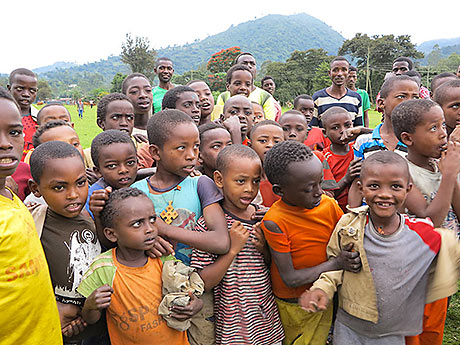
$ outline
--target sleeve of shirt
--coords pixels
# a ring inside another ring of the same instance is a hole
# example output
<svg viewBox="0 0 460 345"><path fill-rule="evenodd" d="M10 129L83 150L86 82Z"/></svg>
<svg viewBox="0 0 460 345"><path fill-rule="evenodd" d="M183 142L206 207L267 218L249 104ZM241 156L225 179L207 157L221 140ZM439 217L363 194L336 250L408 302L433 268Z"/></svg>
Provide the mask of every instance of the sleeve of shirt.
<svg viewBox="0 0 460 345"><path fill-rule="evenodd" d="M270 120L275 120L276 116L276 113L275 100L271 95L265 102L263 105L264 115L265 113L265 119Z"/></svg>
<svg viewBox="0 0 460 345"><path fill-rule="evenodd" d="M191 268L202 269L211 264L216 260L218 256L213 254L193 248L190 264ZM203 215L197 222L194 231L201 232L206 232L207 229Z"/></svg>
<svg viewBox="0 0 460 345"><path fill-rule="evenodd" d="M113 287L113 281L115 276L116 268L111 258L112 250L102 254L93 262L88 270L84 275L77 290L81 294L86 298L95 290L100 287L106 284Z"/></svg>
<svg viewBox="0 0 460 345"><path fill-rule="evenodd" d="M274 251L282 253L289 253L291 252L290 241L285 233L275 233L268 230L265 226L263 221L262 220L261 227L262 229L266 240L268 244ZM265 217L264 216L264 220L272 220L270 219Z"/></svg>
<svg viewBox="0 0 460 345"><path fill-rule="evenodd" d="M370 101L368 93L365 91L364 90L362 97L363 105L363 112L369 110L370 108Z"/></svg>
<svg viewBox="0 0 460 345"><path fill-rule="evenodd" d="M321 162L323 167L323 181L321 184L322 189L327 190L333 190L338 189L338 185L333 175L329 165L327 161L322 153L318 151L313 151L313 152L318 158Z"/></svg>
<svg viewBox="0 0 460 345"><path fill-rule="evenodd" d="M212 180L206 175L201 175L197 183L197 190L198 194L201 204L202 209L208 206L217 202L220 202L223 198L222 192L218 188Z"/></svg>
<svg viewBox="0 0 460 345"><path fill-rule="evenodd" d="M362 140L361 142L360 137L359 135L355 142L353 146L354 155L354 159L358 159L359 158L364 159L364 157L362 145Z"/></svg>

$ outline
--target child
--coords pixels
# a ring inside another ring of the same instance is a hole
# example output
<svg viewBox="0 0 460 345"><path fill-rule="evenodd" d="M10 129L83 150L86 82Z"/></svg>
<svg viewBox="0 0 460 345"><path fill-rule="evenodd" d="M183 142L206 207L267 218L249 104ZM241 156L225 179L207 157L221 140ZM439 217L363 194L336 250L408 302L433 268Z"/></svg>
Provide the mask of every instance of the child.
<svg viewBox="0 0 460 345"><path fill-rule="evenodd" d="M222 204L227 220L227 224L231 239L231 248L227 254L219 256L196 250L193 250L191 266L200 269L200 275L205 283L205 288L208 292L214 288L214 300L216 323L216 344L281 344L283 333L277 309L271 288L269 271L265 263L264 254L270 257L260 229L252 217L258 208L251 203L258 193L258 187L262 171L261 162L257 154L251 149L243 145L233 145L227 147L220 152L217 159L217 169L214 174L216 185L223 190L224 198ZM197 224L196 230L203 232L207 231L205 221L201 218Z"/></svg>
<svg viewBox="0 0 460 345"><path fill-rule="evenodd" d="M295 98L293 104L294 110L300 111L305 117L308 125L310 123L313 117L314 111L315 109L313 99L312 97L306 94L301 94Z"/></svg>
<svg viewBox="0 0 460 345"><path fill-rule="evenodd" d="M185 113L191 117L197 126L200 124L201 116L201 104L197 94L193 89L187 86L178 86L165 93L162 103L162 110L171 109L176 109L181 111Z"/></svg>
<svg viewBox="0 0 460 345"><path fill-rule="evenodd" d="M398 209L402 207L411 188L409 171L405 159L392 152L378 152L363 161L359 183L359 188L368 205L353 210L341 218L335 229L327 248L328 257L335 257L344 246L351 245L360 254L363 269L358 273L351 273L340 271L323 273L310 290L304 293L299 301L300 305L308 311L324 310L337 289L339 294L339 308L334 328L334 344L382 344L401 345L405 344L404 336L419 334L422 329L423 309L426 301L430 302L453 294L457 291L458 269L458 244L453 234L445 231L434 231L433 225L428 219L415 219L398 213ZM428 274L433 264L436 274ZM434 341L422 344L436 344Z"/></svg>
<svg viewBox="0 0 460 345"><path fill-rule="evenodd" d="M338 185L338 189L334 190L335 197L343 211L347 212L346 206L348 201L348 191L349 187L355 178L358 177L361 165L361 159L354 160L354 155L352 147L344 137L346 130L353 127L352 119L348 112L342 108L338 107L332 107L325 112L322 117L323 128L327 138L331 141L331 145L323 150L323 154L329 165L334 178Z"/></svg>
<svg viewBox="0 0 460 345"><path fill-rule="evenodd" d="M147 135L147 123L152 111L152 104L153 100L152 89L150 82L145 75L138 73L134 73L127 76L122 83L122 93L128 97L134 107L134 111L135 115L133 129L133 134L140 134L146 137Z"/></svg>
<svg viewBox="0 0 460 345"><path fill-rule="evenodd" d="M265 120L265 116L264 111L262 106L255 102L251 102L253 110L253 123L256 124L264 120Z"/></svg>
<svg viewBox="0 0 460 345"><path fill-rule="evenodd" d="M0 343L5 345L28 344L62 344L62 339L59 321L59 316L53 294L46 260L31 215L19 198L6 187L6 179L14 173L22 157L24 145L20 108L11 95L6 89L0 87L0 153L0 280L0 297L2 308L0 315Z"/></svg>
<svg viewBox="0 0 460 345"><path fill-rule="evenodd" d="M55 102L48 103L39 110L37 114L37 121L38 127L48 122L55 120L62 120L69 123L73 128L73 123L71 122L71 118L70 114L68 110L65 106L60 103Z"/></svg>
<svg viewBox="0 0 460 345"><path fill-rule="evenodd" d="M322 178L322 164L306 145L293 141L286 141L277 144L267 152L264 164L265 171L275 193L282 199L275 202L263 218L262 227L272 255L272 262L270 267L272 286L278 307L285 334L284 344L292 344L296 342L304 344L325 344L332 319L332 307L318 316L302 311L297 302L303 291L325 271L336 270L346 266L351 269L351 265L359 265L358 253L351 252L351 248L347 248L337 260L327 261L326 247L335 225L343 213L335 200L322 194L320 183Z"/></svg>
<svg viewBox="0 0 460 345"><path fill-rule="evenodd" d="M105 236L118 246L97 257L81 281L78 291L86 297L82 313L85 320L90 324L97 322L101 318L103 309L107 309L107 322L110 338L112 344L145 344L158 343L184 345L188 344L186 332L180 332L168 327L166 323L158 313L158 307L162 298L162 280L163 262L174 258L167 257L152 259L146 255L146 251L153 247L158 234L154 205L145 194L134 188L122 188L111 193L101 214L101 219L104 229ZM186 307L173 307L171 315L180 320L189 319L201 309L202 302L192 295L190 302Z"/></svg>
<svg viewBox="0 0 460 345"><path fill-rule="evenodd" d="M447 133L449 138L453 132L458 125L460 125L460 79L457 78L456 80L452 80L440 85L436 91L434 98L435 102L439 104L442 109L444 114Z"/></svg>
<svg viewBox="0 0 460 345"><path fill-rule="evenodd" d="M223 113L220 120L225 126L225 123L230 117L237 116L240 124L240 128L241 140L238 140L237 135L232 135L232 139L233 143L241 143L247 145L249 140L247 136L250 132L253 124L253 110L252 105L250 101L247 97L240 95L235 95L228 99L225 104L223 109ZM230 133L233 134L233 131L229 128Z"/></svg>
<svg viewBox="0 0 460 345"><path fill-rule="evenodd" d="M199 156L198 160L200 164L201 172L209 177L213 179L215 170L217 169L216 163L219 152L227 146L232 144L232 140L229 131L222 125L212 122L199 126L198 128L200 136L200 143Z"/></svg>
<svg viewBox="0 0 460 345"><path fill-rule="evenodd" d="M211 115L214 109L215 102L211 91L207 83L201 80L193 80L185 85L193 89L197 94L199 98L201 106L201 117L199 125L202 125L207 123L211 123Z"/></svg>
<svg viewBox="0 0 460 345"><path fill-rule="evenodd" d="M32 138L36 130L37 124L37 109L32 106L36 98L38 89L37 85L38 83L36 75L30 69L20 68L11 72L9 76L9 82L7 86L13 97L19 105L22 118L22 123L24 127L24 139L25 143L23 152L22 161L23 161L27 154L33 147L32 142Z"/></svg>
<svg viewBox="0 0 460 345"><path fill-rule="evenodd" d="M275 115L274 121L278 122L280 117L281 117L282 112L282 108L280 104L275 98L274 93L276 89L276 85L274 80L272 76L267 75L262 78L261 83L262 89L269 93L269 94L273 96L274 99Z"/></svg>
<svg viewBox="0 0 460 345"><path fill-rule="evenodd" d="M449 72L444 72L439 74L434 77L433 78L430 85L431 94L432 98L434 98L437 90L439 86L440 86L444 83L453 80L458 80L458 76L453 73Z"/></svg>
<svg viewBox="0 0 460 345"><path fill-rule="evenodd" d="M81 332L86 326L80 315L84 300L83 296L77 292L77 288L83 275L95 257L100 254L101 250L93 220L80 214L84 207L88 191L88 186L83 158L76 148L67 143L59 141L51 141L39 145L33 152L30 160L32 179L29 184L32 192L37 198L42 196L46 203L33 209L32 213L48 264L55 296L60 314L62 331L64 336L71 337L79 333L75 328ZM65 343L78 339L64 338Z"/></svg>
<svg viewBox="0 0 460 345"><path fill-rule="evenodd" d="M166 57L162 57L157 60L156 65L154 69L154 73L157 74L159 81L159 85L154 88L152 92L153 98L153 113L156 113L164 109L162 106L162 102L163 98L167 91L172 90L175 86L171 81L172 77L174 73L174 69L172 60Z"/></svg>

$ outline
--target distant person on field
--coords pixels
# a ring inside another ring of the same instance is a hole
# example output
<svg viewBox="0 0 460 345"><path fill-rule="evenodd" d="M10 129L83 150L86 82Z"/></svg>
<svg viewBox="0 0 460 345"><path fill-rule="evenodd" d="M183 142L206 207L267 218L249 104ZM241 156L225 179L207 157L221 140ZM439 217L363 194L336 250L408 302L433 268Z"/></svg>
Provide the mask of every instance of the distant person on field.
<svg viewBox="0 0 460 345"><path fill-rule="evenodd" d="M80 119L83 119L84 105L82 99L79 99L77 102L77 106L78 114Z"/></svg>
<svg viewBox="0 0 460 345"><path fill-rule="evenodd" d="M261 81L262 88L269 93L274 97L274 93L276 89L276 85L274 80L272 76L266 75L268 76L263 77ZM276 115L275 121L278 121L280 117L282 112L282 108L279 102L275 99L275 106L277 113L277 117Z"/></svg>
<svg viewBox="0 0 460 345"><path fill-rule="evenodd" d="M153 113L156 113L162 110L162 101L165 93L175 87L171 82L172 77L174 73L173 61L166 57L162 57L157 60L156 66L154 69L155 74L157 74L159 81L159 85L153 88Z"/></svg>
<svg viewBox="0 0 460 345"><path fill-rule="evenodd" d="M369 119L368 112L370 108L370 102L368 93L364 90L360 89L356 87L357 77L357 71L356 67L350 65L349 70L347 82L347 87L351 90L356 92L361 96L362 100L363 122L363 123L365 127L369 127Z"/></svg>
<svg viewBox="0 0 460 345"><path fill-rule="evenodd" d="M32 138L36 130L37 124L37 118L38 110L31 105L35 100L38 89L37 84L38 83L36 75L31 70L23 68L19 68L11 72L9 76L9 82L7 87L13 97L19 105L21 113L22 119L24 138L24 146L22 158L21 160L23 161L28 151L33 147L32 142Z"/></svg>
<svg viewBox="0 0 460 345"><path fill-rule="evenodd" d="M353 126L363 126L362 105L362 100L360 95L356 92L346 88L349 69L349 63L346 58L339 56L331 60L329 73L328 74L332 81L332 85L316 92L312 96L315 106L315 111L312 119L310 125L322 128L321 115L328 109L334 106L338 106L343 108L349 112L353 120Z"/></svg>

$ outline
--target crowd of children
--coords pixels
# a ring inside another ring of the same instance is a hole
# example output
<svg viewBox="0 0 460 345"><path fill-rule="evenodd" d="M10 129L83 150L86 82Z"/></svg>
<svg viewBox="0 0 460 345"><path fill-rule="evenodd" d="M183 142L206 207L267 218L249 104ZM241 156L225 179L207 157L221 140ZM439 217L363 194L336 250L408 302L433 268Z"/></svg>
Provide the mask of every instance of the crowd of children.
<svg viewBox="0 0 460 345"><path fill-rule="evenodd" d="M155 89L144 75L135 72L124 79L120 93L107 94L97 103L97 124L102 130L84 151L67 107L53 101L37 111L33 105L38 87L35 73L22 68L10 73L8 89L0 88L0 344L72 344L76 345L139 344L197 345L230 344L267 345L404 345L441 345L450 296L457 292L460 267L460 81L455 74L443 73L433 78L431 94L422 87L410 59L401 57L394 61L393 74L382 83L376 106L384 113L381 124L369 129L369 95L356 87L357 70L343 57L335 57L330 64L331 85L311 95L299 94L293 101L294 108L283 113L273 94L277 87L272 77L265 75L260 88L255 86L256 62L252 53L242 53L227 72L226 89L215 101L207 82L195 79L184 86L172 84L173 61L161 57L154 68L160 82Z"/></svg>

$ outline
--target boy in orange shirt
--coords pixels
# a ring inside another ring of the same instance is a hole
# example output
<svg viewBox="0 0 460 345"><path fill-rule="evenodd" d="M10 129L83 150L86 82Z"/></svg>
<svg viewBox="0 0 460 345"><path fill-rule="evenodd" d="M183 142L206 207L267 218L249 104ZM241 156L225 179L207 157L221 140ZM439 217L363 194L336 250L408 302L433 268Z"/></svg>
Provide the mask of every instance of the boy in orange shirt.
<svg viewBox="0 0 460 345"><path fill-rule="evenodd" d="M303 291L324 272L342 268L353 271L361 269L359 255L348 245L335 260L327 260L326 248L336 224L343 213L334 199L322 194L321 184L322 176L322 163L304 144L293 141L286 141L276 145L266 153L264 168L268 179L273 186L273 191L282 198L275 202L263 218L262 227L272 256L271 271L272 288L276 299L285 333L284 344L291 344L295 341L304 344L325 344L332 321L332 307L319 314L310 314L302 310L297 302Z"/></svg>

